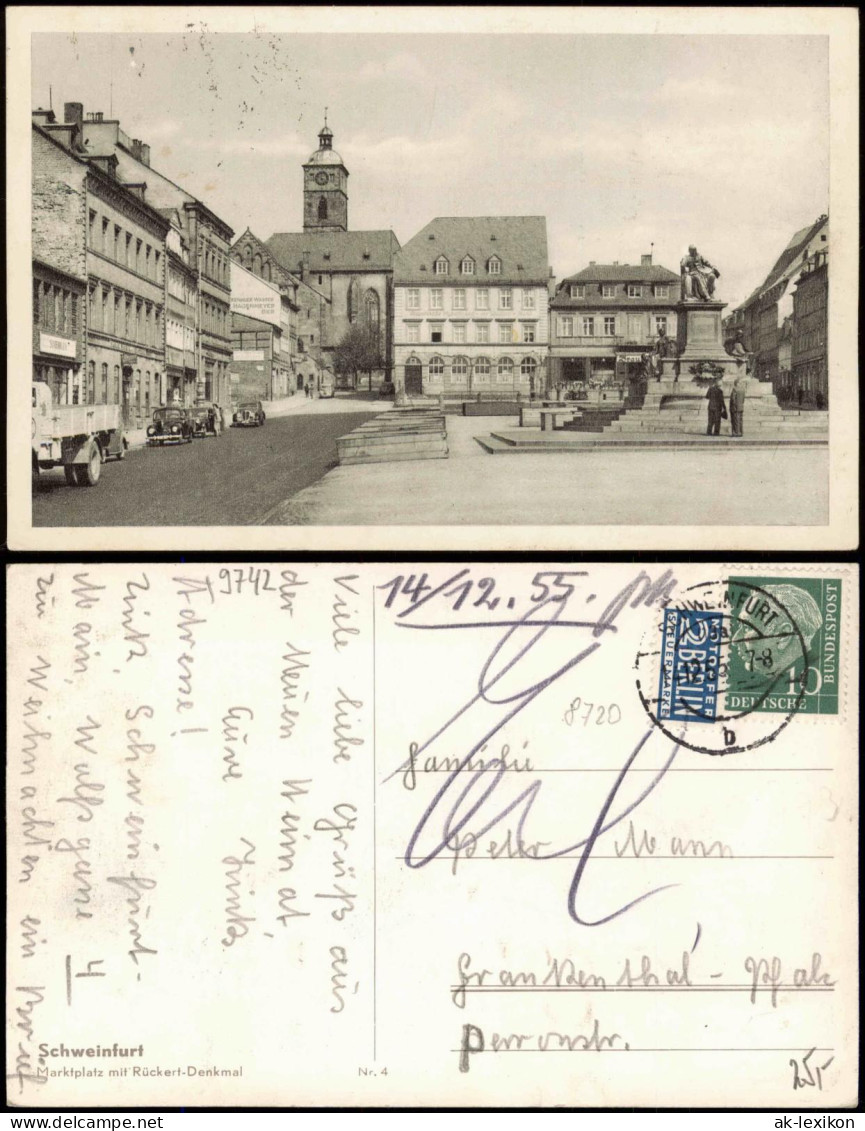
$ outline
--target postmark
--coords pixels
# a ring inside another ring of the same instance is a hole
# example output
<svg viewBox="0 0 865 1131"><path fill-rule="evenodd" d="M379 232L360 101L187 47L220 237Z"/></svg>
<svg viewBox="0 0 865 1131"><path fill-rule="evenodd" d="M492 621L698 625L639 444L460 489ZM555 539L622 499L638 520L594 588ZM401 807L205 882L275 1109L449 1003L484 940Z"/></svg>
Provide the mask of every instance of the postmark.
<svg viewBox="0 0 865 1131"><path fill-rule="evenodd" d="M696 584L677 593L643 637L635 662L637 695L652 724L681 745L703 754L720 755L752 750L772 742L801 713L838 713L838 644L841 581L735 577ZM828 672L830 683L824 701L820 697Z"/></svg>

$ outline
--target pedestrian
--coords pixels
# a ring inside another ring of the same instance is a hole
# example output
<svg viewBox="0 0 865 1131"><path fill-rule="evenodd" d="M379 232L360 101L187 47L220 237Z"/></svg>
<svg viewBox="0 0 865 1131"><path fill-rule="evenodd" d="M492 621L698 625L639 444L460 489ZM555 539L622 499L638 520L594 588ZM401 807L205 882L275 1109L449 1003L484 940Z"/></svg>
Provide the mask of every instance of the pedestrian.
<svg viewBox="0 0 865 1131"><path fill-rule="evenodd" d="M305 393L307 398L311 397L311 384L308 380L305 387Z"/></svg>
<svg viewBox="0 0 865 1131"><path fill-rule="evenodd" d="M707 396L709 402L708 413L707 435L720 436L720 421L727 418L727 412L722 388L719 379L716 378L708 389Z"/></svg>
<svg viewBox="0 0 865 1131"><path fill-rule="evenodd" d="M735 380L730 396L730 415L732 436L743 437L743 417L746 394L746 382L742 376L738 376Z"/></svg>

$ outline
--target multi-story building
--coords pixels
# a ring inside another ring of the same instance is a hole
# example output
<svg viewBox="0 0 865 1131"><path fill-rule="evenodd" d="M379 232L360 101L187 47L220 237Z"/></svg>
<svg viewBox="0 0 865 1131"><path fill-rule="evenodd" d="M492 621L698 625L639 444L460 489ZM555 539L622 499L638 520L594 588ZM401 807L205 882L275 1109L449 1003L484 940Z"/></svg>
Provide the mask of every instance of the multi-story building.
<svg viewBox="0 0 865 1131"><path fill-rule="evenodd" d="M36 111L33 116L33 258L62 268L73 278L86 280L86 294L70 291L70 316L63 316L68 335L74 324L84 351L83 363L66 375L65 393L54 366L54 391L62 399L86 403L114 403L122 405L125 425L140 426L149 415L152 406L163 402L165 363L164 316L164 288L165 242L169 223L145 198L145 184L123 177L113 154L94 155L83 146L82 107L76 103L66 103L63 123L57 123L51 111ZM60 317L55 305L55 323Z"/></svg>
<svg viewBox="0 0 865 1131"><path fill-rule="evenodd" d="M545 217L504 216L500 217L447 217L434 219L397 252L394 264L394 379L398 395L424 395L529 394L544 388L548 345L549 269Z"/></svg>
<svg viewBox="0 0 865 1131"><path fill-rule="evenodd" d="M233 354L230 374L233 401L279 399L295 391L296 384L293 378L291 348L293 303L289 294L281 290L278 284L253 274L231 260L232 288L231 324Z"/></svg>
<svg viewBox="0 0 865 1131"><path fill-rule="evenodd" d="M618 264L601 265L595 262L560 283L550 304L550 322L551 386L563 388L576 384L627 386L629 380L643 377L645 359L661 331L675 342L677 331L676 305L680 296L680 276L669 269L652 263L652 255L642 255L640 265Z"/></svg>
<svg viewBox="0 0 865 1131"><path fill-rule="evenodd" d="M794 284L809 257L828 249L829 227L828 216L822 215L811 225L796 232L764 280L752 293L724 322L725 340L733 340L737 331L741 331L744 347L754 355L753 375L759 379L771 381L776 395L785 399L792 385L792 375L784 372L781 364L782 332L785 320L793 315L792 334L794 342L797 332L794 311Z"/></svg>
<svg viewBox="0 0 865 1131"><path fill-rule="evenodd" d="M265 244L282 268L323 294L328 301L322 309L324 323L318 333L313 327L314 304L302 305L311 312L309 332L299 334L302 341L320 351L323 365L333 371L334 351L351 326L366 325L377 335L384 366L372 375L373 385L390 378L392 369L393 263L399 244L392 230L354 231L348 230L348 171L340 155L333 148L333 133L326 125L319 134L319 147L303 166L303 232L274 233Z"/></svg>
<svg viewBox="0 0 865 1131"><path fill-rule="evenodd" d="M160 210L171 223L166 239L166 403L190 407L194 404L197 394L196 329L197 323L197 290L196 277L189 246L178 209L172 208Z"/></svg>
<svg viewBox="0 0 865 1131"><path fill-rule="evenodd" d="M232 263L242 266L245 272L255 276L278 289L282 299L281 352L289 371L287 392L293 392L309 385L314 389L318 387L322 376L326 374L333 376L329 368L327 356L323 348L329 301L318 289L280 265L269 246L247 229L231 248ZM242 314L241 304L232 296L232 310Z"/></svg>
<svg viewBox="0 0 865 1131"><path fill-rule="evenodd" d="M53 402L63 404L77 404L83 401L84 389L81 375L85 352L83 307L86 290L86 280L67 273L60 268L33 258L33 380L43 381L51 387Z"/></svg>
<svg viewBox="0 0 865 1131"><path fill-rule="evenodd" d="M148 199L156 209L175 211L189 252L189 263L194 274L196 322L195 361L197 398L215 402L228 409L231 400L229 374L231 357L229 248L233 234L232 229L203 203L150 165L150 146L126 134L115 119L105 119L101 113L88 114L83 124L84 146L94 158L116 157L118 172L122 179L145 185Z"/></svg>
<svg viewBox="0 0 865 1131"><path fill-rule="evenodd" d="M802 403L812 404L820 408L828 407L828 357L827 352L829 279L828 248L815 251L805 259L801 274L797 277L793 299L793 317L791 363L790 398L794 403Z"/></svg>

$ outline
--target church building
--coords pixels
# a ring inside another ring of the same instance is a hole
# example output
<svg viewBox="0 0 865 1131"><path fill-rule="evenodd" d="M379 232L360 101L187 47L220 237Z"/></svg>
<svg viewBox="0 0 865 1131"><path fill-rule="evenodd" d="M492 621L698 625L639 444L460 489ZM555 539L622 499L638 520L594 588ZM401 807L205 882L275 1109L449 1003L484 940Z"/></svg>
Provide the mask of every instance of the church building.
<svg viewBox="0 0 865 1131"><path fill-rule="evenodd" d="M324 364L333 369L333 353L350 328L357 325L376 328L384 367L372 375L373 388L392 377L393 265L399 242L391 230L351 231L348 222L348 171L341 156L333 147L333 133L326 124L318 134L319 146L303 166L303 232L274 233L265 243L275 260L287 271L309 284L327 298L320 342Z"/></svg>

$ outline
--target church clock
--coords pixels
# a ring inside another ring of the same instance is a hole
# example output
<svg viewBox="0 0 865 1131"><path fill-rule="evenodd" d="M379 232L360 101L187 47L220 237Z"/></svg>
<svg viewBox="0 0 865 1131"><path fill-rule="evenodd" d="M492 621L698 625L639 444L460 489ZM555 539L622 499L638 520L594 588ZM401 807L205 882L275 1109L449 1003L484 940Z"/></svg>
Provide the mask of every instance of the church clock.
<svg viewBox="0 0 865 1131"><path fill-rule="evenodd" d="M333 148L333 134L326 124L319 133L319 149L311 155L304 165L304 208L303 221L304 231L347 231L347 180L349 175L340 155Z"/></svg>

